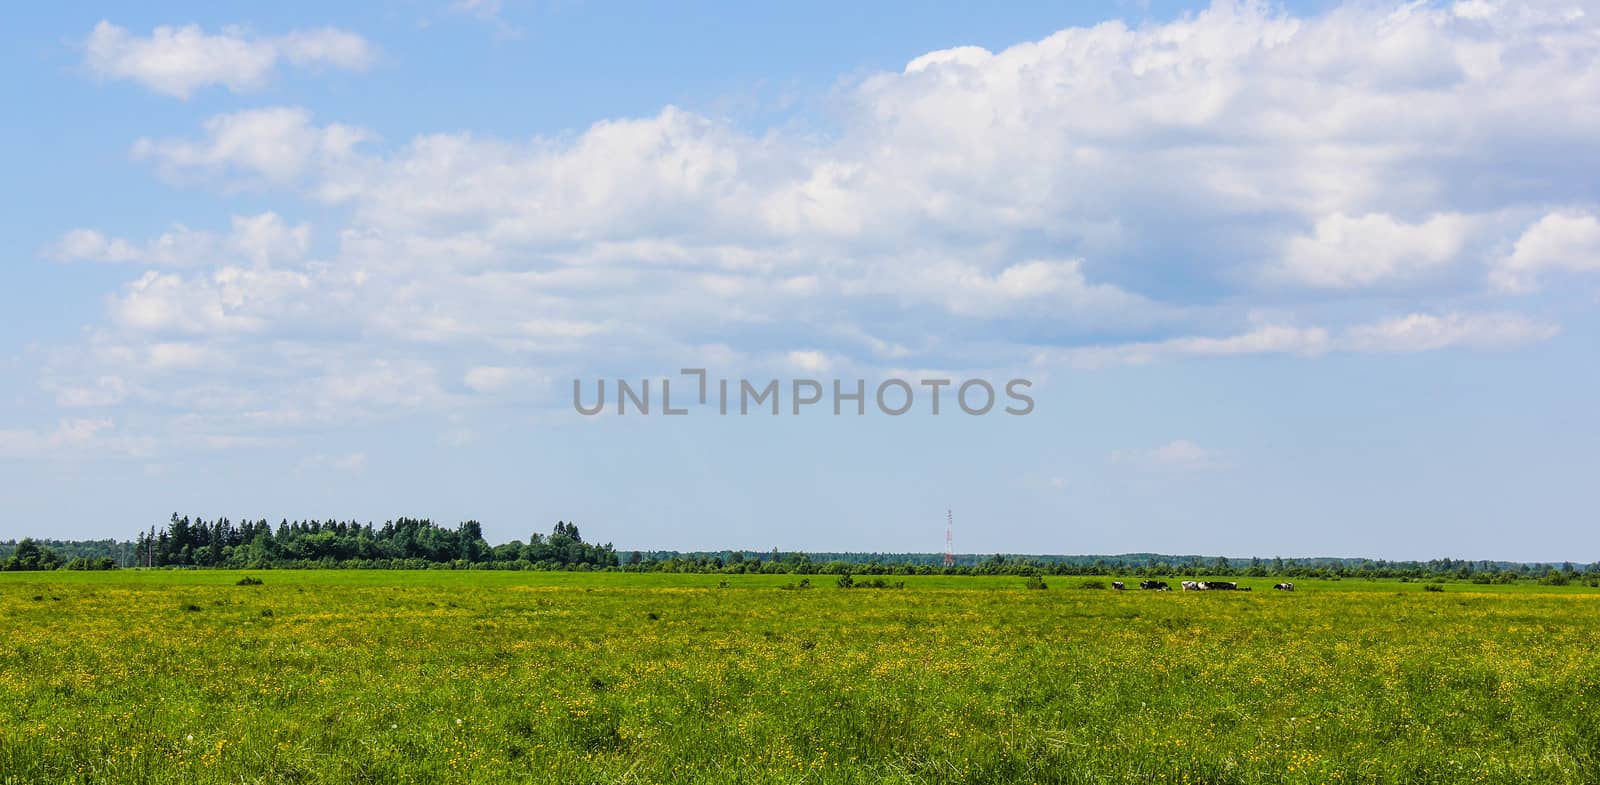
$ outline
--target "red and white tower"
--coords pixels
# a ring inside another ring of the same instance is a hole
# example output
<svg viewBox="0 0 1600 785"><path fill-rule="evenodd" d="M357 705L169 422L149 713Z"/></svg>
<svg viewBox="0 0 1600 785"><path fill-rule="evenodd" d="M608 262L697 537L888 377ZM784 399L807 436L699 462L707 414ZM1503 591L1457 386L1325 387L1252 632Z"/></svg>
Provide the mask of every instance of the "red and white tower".
<svg viewBox="0 0 1600 785"><path fill-rule="evenodd" d="M953 511L947 509L947 519L946 544L943 563L946 567L953 566L955 562L953 552Z"/></svg>

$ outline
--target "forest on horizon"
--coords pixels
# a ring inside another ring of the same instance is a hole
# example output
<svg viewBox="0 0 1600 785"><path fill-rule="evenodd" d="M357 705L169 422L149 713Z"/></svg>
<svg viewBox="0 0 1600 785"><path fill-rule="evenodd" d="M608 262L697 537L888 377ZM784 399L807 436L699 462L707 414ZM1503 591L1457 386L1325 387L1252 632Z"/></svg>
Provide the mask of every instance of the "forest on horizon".
<svg viewBox="0 0 1600 785"><path fill-rule="evenodd" d="M281 521L275 526L264 519L235 523L226 517L208 521L174 514L164 528L151 527L132 540L0 540L0 571L133 568L606 570L646 572L904 575L920 574L1109 575L1152 576L1202 575L1244 577L1439 579L1501 584L1529 579L1556 585L1600 579L1600 563L1531 563L1443 558L1426 561L1398 561L1334 557L1302 558L1239 558L1149 553L1098 555L956 554L948 566L942 553L827 552L728 550L719 551L619 550L612 545L586 542L576 524L559 520L548 535L534 532L528 538L491 546L475 519L450 528L421 518L399 518L380 525L336 520Z"/></svg>

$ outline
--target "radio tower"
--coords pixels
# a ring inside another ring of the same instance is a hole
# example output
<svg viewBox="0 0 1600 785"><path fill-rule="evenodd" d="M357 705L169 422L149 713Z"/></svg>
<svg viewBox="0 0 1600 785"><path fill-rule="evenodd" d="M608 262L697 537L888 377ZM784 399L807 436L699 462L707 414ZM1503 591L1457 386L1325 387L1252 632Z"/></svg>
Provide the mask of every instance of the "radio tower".
<svg viewBox="0 0 1600 785"><path fill-rule="evenodd" d="M945 567L954 566L953 543L953 512L947 509L947 521L946 544L943 563Z"/></svg>

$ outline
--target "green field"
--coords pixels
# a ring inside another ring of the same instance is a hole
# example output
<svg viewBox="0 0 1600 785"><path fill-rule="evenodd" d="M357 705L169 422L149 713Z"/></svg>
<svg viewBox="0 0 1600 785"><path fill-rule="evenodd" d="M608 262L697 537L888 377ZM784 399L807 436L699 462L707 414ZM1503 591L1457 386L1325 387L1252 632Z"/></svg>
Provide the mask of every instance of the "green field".
<svg viewBox="0 0 1600 785"><path fill-rule="evenodd" d="M1024 591L1021 578L906 577L904 589L837 589L832 576L810 576L814 589L783 590L803 576L447 572L255 572L262 586L235 586L242 572L0 574L0 783L786 782L1600 783L1600 589L1453 586L1427 594L1419 584L1298 581L1294 594L1270 591L1271 580L1244 580L1253 593L1114 592L1077 589L1080 578L1050 578L1048 591Z"/></svg>

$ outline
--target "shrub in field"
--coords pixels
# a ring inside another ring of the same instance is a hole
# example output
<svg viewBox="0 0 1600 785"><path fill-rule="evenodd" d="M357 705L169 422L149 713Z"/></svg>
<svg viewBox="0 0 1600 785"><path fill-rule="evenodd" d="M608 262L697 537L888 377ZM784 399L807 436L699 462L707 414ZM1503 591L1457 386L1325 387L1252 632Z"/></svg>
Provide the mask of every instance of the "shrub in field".
<svg viewBox="0 0 1600 785"><path fill-rule="evenodd" d="M1083 589L1098 590L1105 589L1106 585L1104 581L1092 579L1082 581L1079 585L1079 588Z"/></svg>
<svg viewBox="0 0 1600 785"><path fill-rule="evenodd" d="M115 561L109 557L77 557L67 562L62 568L68 570L96 571L105 570L111 570L116 568Z"/></svg>
<svg viewBox="0 0 1600 785"><path fill-rule="evenodd" d="M853 578L848 574L844 574L839 576L836 582L836 587L843 589L850 589L854 584Z"/></svg>
<svg viewBox="0 0 1600 785"><path fill-rule="evenodd" d="M264 582L260 579L249 576L245 576L238 580L235 585L240 586L258 586L263 585Z"/></svg>
<svg viewBox="0 0 1600 785"><path fill-rule="evenodd" d="M1031 590L1044 590L1048 588L1047 585L1041 577L1037 575L1033 575L1028 577L1025 583L1025 588Z"/></svg>
<svg viewBox="0 0 1600 785"><path fill-rule="evenodd" d="M1425 584L1423 587L1423 591L1428 592L1444 592L1444 587L1440 584Z"/></svg>

